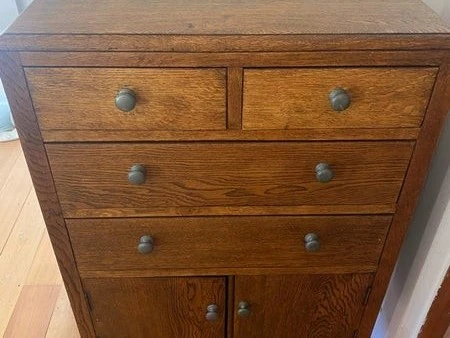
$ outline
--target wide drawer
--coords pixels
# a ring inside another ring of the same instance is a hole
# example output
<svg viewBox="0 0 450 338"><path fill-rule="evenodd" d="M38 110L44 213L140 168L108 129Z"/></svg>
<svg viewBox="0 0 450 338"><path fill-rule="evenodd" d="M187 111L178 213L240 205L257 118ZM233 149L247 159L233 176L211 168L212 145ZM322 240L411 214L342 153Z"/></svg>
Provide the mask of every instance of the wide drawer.
<svg viewBox="0 0 450 338"><path fill-rule="evenodd" d="M431 93L437 72L437 68L335 68L309 69L248 69L244 71L243 129L292 129L315 128L377 128L420 127ZM330 95L333 91L333 101L330 101ZM343 110L334 110L346 108L349 103L348 109Z"/></svg>
<svg viewBox="0 0 450 338"><path fill-rule="evenodd" d="M275 206L349 204L387 204L396 202L413 148L413 142L264 142L244 143L166 143L68 144L50 144L46 146L53 176L62 209L66 217L85 217L103 215L114 215L118 211L127 216L146 213L148 208L228 206ZM327 184L318 180L316 168L319 164L328 165L323 174L332 174L332 179ZM130 176L140 175L135 166L143 168L141 184L132 184L129 180Z"/></svg>
<svg viewBox="0 0 450 338"><path fill-rule="evenodd" d="M39 124L42 130L215 130L222 130L226 128L226 80L225 71L221 69L131 69L91 68L26 68L25 71ZM118 109L131 109L134 103L135 107L128 112ZM116 98L120 100L116 107Z"/></svg>
<svg viewBox="0 0 450 338"><path fill-rule="evenodd" d="M95 270L126 270L178 268L240 268L263 267L352 267L354 271L365 270L376 267L391 219L391 216L370 216L358 217L352 216L330 217L295 217L291 216L277 217L212 217L158 218L102 219L68 219L67 224L78 268L81 272ZM304 241L308 233L316 235L315 243Z"/></svg>

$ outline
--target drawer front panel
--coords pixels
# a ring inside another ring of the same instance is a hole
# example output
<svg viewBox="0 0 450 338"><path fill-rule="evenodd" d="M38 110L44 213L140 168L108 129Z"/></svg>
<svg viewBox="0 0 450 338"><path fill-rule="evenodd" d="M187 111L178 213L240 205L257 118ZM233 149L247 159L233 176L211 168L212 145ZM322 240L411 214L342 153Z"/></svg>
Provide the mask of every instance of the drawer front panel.
<svg viewBox="0 0 450 338"><path fill-rule="evenodd" d="M353 204L358 205L395 203L402 184L413 147L413 142L342 142L286 143L257 143L113 144L47 144L48 155L60 202L66 217L72 217L71 212L82 209L88 217L89 210L110 209L130 210L131 216L150 207L166 208L179 207L230 206L248 206L343 205ZM329 164L329 171L324 170L325 175L332 173L333 177L328 183L319 182L315 170L319 163ZM137 164L145 168L145 179L139 184L130 184L129 175L134 175L134 168Z"/></svg>
<svg viewBox="0 0 450 338"><path fill-rule="evenodd" d="M332 68L330 69L249 69L244 71L243 129L293 129L316 128L375 128L420 127L431 93L437 72L436 68ZM329 96L332 91L339 88L344 91L333 98L333 106ZM336 105L343 109L349 104L348 108L342 111L336 111ZM346 102L346 94L351 100Z"/></svg>
<svg viewBox="0 0 450 338"><path fill-rule="evenodd" d="M356 271L360 268L376 267L391 219L391 216L367 216L313 217L275 216L261 217L205 217L169 218L92 219L66 220L79 271L100 270L126 270L180 268L240 268L263 267L350 267ZM315 234L315 244L310 240L311 234ZM309 234L308 241L304 238Z"/></svg>
<svg viewBox="0 0 450 338"><path fill-rule="evenodd" d="M226 128L226 101L225 94L226 82L225 71L221 69L154 69L40 68L27 68L26 73L39 124L42 130L213 130L222 130ZM134 92L134 98L122 93L122 105L130 104L129 100L135 101L135 108L128 112L121 111L116 105L116 99L123 88Z"/></svg>

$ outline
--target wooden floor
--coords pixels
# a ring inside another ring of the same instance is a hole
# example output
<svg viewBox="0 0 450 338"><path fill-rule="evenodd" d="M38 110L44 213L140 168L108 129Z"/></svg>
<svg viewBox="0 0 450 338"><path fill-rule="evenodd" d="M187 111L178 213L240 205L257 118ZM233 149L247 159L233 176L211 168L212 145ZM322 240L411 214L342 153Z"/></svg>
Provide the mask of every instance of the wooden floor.
<svg viewBox="0 0 450 338"><path fill-rule="evenodd" d="M8 338L40 338L44 337L59 338L67 338L80 337L75 322L50 243L25 161L18 141L0 143L0 336Z"/></svg>

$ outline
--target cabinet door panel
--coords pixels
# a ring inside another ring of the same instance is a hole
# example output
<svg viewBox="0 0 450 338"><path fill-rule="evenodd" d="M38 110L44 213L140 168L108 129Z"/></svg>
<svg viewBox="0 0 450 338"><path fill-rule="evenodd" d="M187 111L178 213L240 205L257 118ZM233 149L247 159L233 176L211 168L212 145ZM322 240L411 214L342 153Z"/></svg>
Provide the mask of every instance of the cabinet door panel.
<svg viewBox="0 0 450 338"><path fill-rule="evenodd" d="M90 299L92 315L97 336L110 338L117 337L127 337L164 338L185 337L224 338L225 306L225 278L189 278L113 278L83 279L84 286ZM207 307L211 304L216 304L218 308L218 319L210 322L205 318Z"/></svg>
<svg viewBox="0 0 450 338"><path fill-rule="evenodd" d="M351 338L359 323L364 300L368 288L372 280L372 274L349 274L345 275L291 275L269 276L237 276L235 280L235 313L234 338L254 338L268 337L275 338L322 337ZM249 302L250 312L248 317L239 317L237 313L238 306L241 301Z"/></svg>

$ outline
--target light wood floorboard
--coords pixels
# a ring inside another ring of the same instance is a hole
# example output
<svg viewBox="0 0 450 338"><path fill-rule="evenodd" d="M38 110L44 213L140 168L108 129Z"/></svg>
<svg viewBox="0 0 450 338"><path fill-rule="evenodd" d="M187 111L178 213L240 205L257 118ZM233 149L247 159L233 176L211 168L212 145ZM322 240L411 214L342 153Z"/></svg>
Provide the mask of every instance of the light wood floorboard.
<svg viewBox="0 0 450 338"><path fill-rule="evenodd" d="M62 281L51 245L23 155L18 141L0 143L0 336L7 338L80 338L66 292L63 286Z"/></svg>
<svg viewBox="0 0 450 338"><path fill-rule="evenodd" d="M25 285L22 290L10 320L5 334L5 338L23 337L36 338L45 337L61 286L59 285Z"/></svg>

